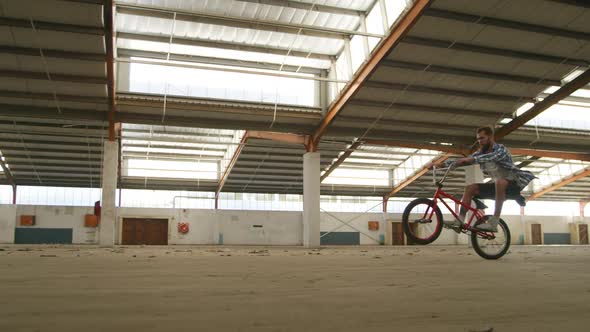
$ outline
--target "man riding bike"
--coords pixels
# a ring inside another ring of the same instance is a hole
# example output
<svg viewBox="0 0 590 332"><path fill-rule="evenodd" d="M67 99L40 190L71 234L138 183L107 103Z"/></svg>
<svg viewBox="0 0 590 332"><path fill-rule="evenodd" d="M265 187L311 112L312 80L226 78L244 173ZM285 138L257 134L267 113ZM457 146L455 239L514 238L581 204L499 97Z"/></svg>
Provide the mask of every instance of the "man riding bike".
<svg viewBox="0 0 590 332"><path fill-rule="evenodd" d="M504 145L496 143L494 140L492 127L487 126L476 129L476 136L480 149L469 156L451 161L451 159L443 163L429 164L428 168L445 166L452 167L479 164L482 171L486 176L491 177L493 181L488 183L479 183L468 185L465 190L462 200L463 204L470 205L474 197L485 199L490 199L495 198L495 209L493 217L489 218L487 223L482 223L475 227L479 230L497 232L497 227L504 202L507 196L511 198L516 198L520 205L524 205L523 197L519 194L535 176L531 172L522 170L514 165L511 154ZM460 220L456 220L444 221L445 225L454 228L462 226L467 212L466 208L462 206L459 215Z"/></svg>

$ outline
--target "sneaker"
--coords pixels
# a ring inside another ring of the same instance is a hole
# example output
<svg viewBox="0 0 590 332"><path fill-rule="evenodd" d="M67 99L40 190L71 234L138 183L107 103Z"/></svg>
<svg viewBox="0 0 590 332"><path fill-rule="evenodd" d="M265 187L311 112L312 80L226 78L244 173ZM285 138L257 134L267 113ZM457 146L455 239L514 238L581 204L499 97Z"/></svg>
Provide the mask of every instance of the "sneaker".
<svg viewBox="0 0 590 332"><path fill-rule="evenodd" d="M484 231L497 232L497 227L499 223L499 218L497 217L489 217L486 223L484 223L480 224L475 227L476 229Z"/></svg>
<svg viewBox="0 0 590 332"><path fill-rule="evenodd" d="M452 228L458 228L462 227L463 223L463 222L458 219L453 218L452 220L443 220L444 227L445 226Z"/></svg>

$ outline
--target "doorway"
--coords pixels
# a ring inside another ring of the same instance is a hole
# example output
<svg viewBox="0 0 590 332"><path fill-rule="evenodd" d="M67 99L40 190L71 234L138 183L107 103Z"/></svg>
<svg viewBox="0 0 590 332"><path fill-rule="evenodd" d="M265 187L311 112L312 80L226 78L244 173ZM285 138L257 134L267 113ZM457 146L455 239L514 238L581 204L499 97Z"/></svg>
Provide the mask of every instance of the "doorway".
<svg viewBox="0 0 590 332"><path fill-rule="evenodd" d="M531 244L535 245L539 245L543 244L542 241L542 235L541 224L531 224Z"/></svg>
<svg viewBox="0 0 590 332"><path fill-rule="evenodd" d="M122 245L168 245L168 219L137 218L123 218L122 235Z"/></svg>
<svg viewBox="0 0 590 332"><path fill-rule="evenodd" d="M588 225L586 224L579 224L578 227L579 240L579 244L589 244L588 231Z"/></svg>

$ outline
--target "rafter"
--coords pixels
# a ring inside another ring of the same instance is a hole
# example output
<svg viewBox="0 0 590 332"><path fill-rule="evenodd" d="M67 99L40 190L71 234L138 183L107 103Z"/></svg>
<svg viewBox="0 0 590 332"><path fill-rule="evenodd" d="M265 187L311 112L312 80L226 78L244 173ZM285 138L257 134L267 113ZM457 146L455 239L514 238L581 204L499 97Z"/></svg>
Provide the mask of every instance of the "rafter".
<svg viewBox="0 0 590 332"><path fill-rule="evenodd" d="M77 33L82 34L97 35L104 36L104 30L100 27L89 26L68 24L52 22L47 22L43 21L33 20L33 22L35 29L62 32ZM21 28L32 29L31 20L12 18L4 17L0 17L0 26L7 26Z"/></svg>
<svg viewBox="0 0 590 332"><path fill-rule="evenodd" d="M324 118L323 118L313 135L312 140L316 146L323 135L334 119L358 91L379 64L390 52L395 45L402 39L418 20L422 13L430 4L431 0L417 0L406 14L392 30L390 34L383 40L379 47L358 71L352 81L347 85L345 89L334 102Z"/></svg>
<svg viewBox="0 0 590 332"><path fill-rule="evenodd" d="M219 25L238 28L259 30L292 34L300 34L314 37L340 39L347 38L356 35L379 38L383 35L352 30L334 29L310 25L280 22L275 20L265 20L257 19L253 23L252 19L248 18L225 15L221 15L203 12L189 11L156 6L122 3L117 3L117 12L121 14L137 15L141 16L168 19L187 22L197 22L203 24Z"/></svg>
<svg viewBox="0 0 590 332"><path fill-rule="evenodd" d="M430 8L425 11L424 16L434 17L446 19L481 25L498 27L530 32L548 35L552 37L558 36L580 40L590 41L590 34L584 32L545 26L496 18L468 14L440 9Z"/></svg>
<svg viewBox="0 0 590 332"><path fill-rule="evenodd" d="M0 70L0 76L5 77L17 78L24 79L47 80L66 82L78 83L91 84L107 84L107 78L98 76L74 75L64 74L51 73L49 78L47 73L42 72L24 71L4 70Z"/></svg>
<svg viewBox="0 0 590 332"><path fill-rule="evenodd" d="M532 200L537 199L542 196L558 189L573 182L588 176L590 176L590 167L586 168L583 172L576 174L561 181L542 190L532 194L532 195L527 198L528 201Z"/></svg>
<svg viewBox="0 0 590 332"><path fill-rule="evenodd" d="M541 101L534 104L531 108L496 131L495 136L494 134L496 140L500 139L504 137L528 122L541 113L561 100L567 97L580 88L586 85L590 82L590 70L587 70L573 80L569 82L547 97Z"/></svg>
<svg viewBox="0 0 590 332"><path fill-rule="evenodd" d="M219 41L215 41L175 36L172 43L182 45L225 49L230 50L252 52L280 55L284 56L288 53L292 56L318 60L333 61L336 55L334 54L317 53L301 51L269 45L267 46L255 46L237 42ZM143 33L117 32L117 39L124 39L137 40L161 43L170 43L170 37L168 36Z"/></svg>
<svg viewBox="0 0 590 332"><path fill-rule="evenodd" d="M586 67L590 65L589 61L583 59L569 58L565 58L557 56L553 56L540 53L535 53L490 47L452 41L410 36L412 37L406 37L400 42L407 44L418 45L443 49L447 49L456 50L487 55L491 55L507 57L525 60L540 61L557 64L561 64Z"/></svg>
<svg viewBox="0 0 590 332"><path fill-rule="evenodd" d="M108 136L109 141L113 142L115 139L117 130L121 128L119 123L118 127L115 123L116 103L115 104L116 94L114 67L114 56L115 52L114 33L114 5L113 0L106 0L103 8L104 16L104 30L106 54L107 62L106 60L107 78L108 82L107 85L107 89L109 105L108 118L109 123Z"/></svg>
<svg viewBox="0 0 590 332"><path fill-rule="evenodd" d="M43 56L49 58L57 58L75 60L87 61L100 62L104 62L106 58L105 54L96 53L76 52L59 50L51 49L43 49ZM0 48L0 53L17 55L30 56L40 57L41 55L39 49L1 45Z"/></svg>

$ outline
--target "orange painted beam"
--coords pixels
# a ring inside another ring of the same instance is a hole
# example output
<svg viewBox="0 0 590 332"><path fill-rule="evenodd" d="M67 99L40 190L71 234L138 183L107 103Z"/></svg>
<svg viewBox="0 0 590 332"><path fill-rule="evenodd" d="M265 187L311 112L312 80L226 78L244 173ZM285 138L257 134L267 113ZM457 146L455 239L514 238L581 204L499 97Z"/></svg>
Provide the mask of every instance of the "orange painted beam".
<svg viewBox="0 0 590 332"><path fill-rule="evenodd" d="M114 4L112 0L105 0L103 9L104 19L104 25L105 33L104 33L106 53L107 90L109 101L109 108L108 115L109 127L108 131L109 135L109 141L114 141L116 136L117 129L115 125L115 113L116 109L115 100L115 93L114 60Z"/></svg>
<svg viewBox="0 0 590 332"><path fill-rule="evenodd" d="M306 144L306 135L300 135L296 134L275 132L259 131L248 131L248 138L253 138L266 139L280 142L296 144Z"/></svg>
<svg viewBox="0 0 590 332"><path fill-rule="evenodd" d="M409 11L393 29L389 35L378 48L373 55L357 73L353 80L348 84L322 120L312 136L312 140L316 146L328 127L334 119L347 103L357 92L361 86L369 77L381 61L388 55L390 51L407 33L418 20L422 13L430 4L432 0L416 0Z"/></svg>
<svg viewBox="0 0 590 332"><path fill-rule="evenodd" d="M528 110L497 130L494 136L496 140L498 140L504 137L528 122L541 113L558 102L572 94L572 93L590 83L590 70L586 70L586 71L541 101L536 103Z"/></svg>
<svg viewBox="0 0 590 332"><path fill-rule="evenodd" d="M527 198L528 201L533 200L538 198L548 193L558 189L577 180L585 177L590 176L590 168L587 168L586 170L580 173L563 180L560 182L542 190L533 194Z"/></svg>
<svg viewBox="0 0 590 332"><path fill-rule="evenodd" d="M398 147L420 149L425 149L461 155L466 155L470 154L470 150L466 148L462 148L448 145L439 145L388 140L364 140L363 143L370 145L378 145L394 147ZM513 155L520 155L566 159L584 161L590 161L590 153L575 153L562 151L546 150L520 148L508 148Z"/></svg>
<svg viewBox="0 0 590 332"><path fill-rule="evenodd" d="M429 169L425 167L421 169L413 175L408 178L401 183L396 186L385 196L387 199L400 191L412 183L423 175L429 171ZM449 158L451 156L448 154L445 155L440 157L434 160L433 163L436 163L443 162Z"/></svg>
<svg viewBox="0 0 590 332"><path fill-rule="evenodd" d="M302 135L276 132L258 131L246 131L243 136L230 162L226 168L217 188L215 196L215 209L218 209L218 199L221 191L226 182L242 151L246 145L248 140L251 138L265 139L287 143L300 144L307 146L309 144L310 136L308 135Z"/></svg>
<svg viewBox="0 0 590 332"><path fill-rule="evenodd" d="M217 188L215 196L215 209L219 208L218 207L218 200L220 193L232 170L246 144L249 137L249 133L250 132L246 131L243 136L230 162L226 168Z"/></svg>

